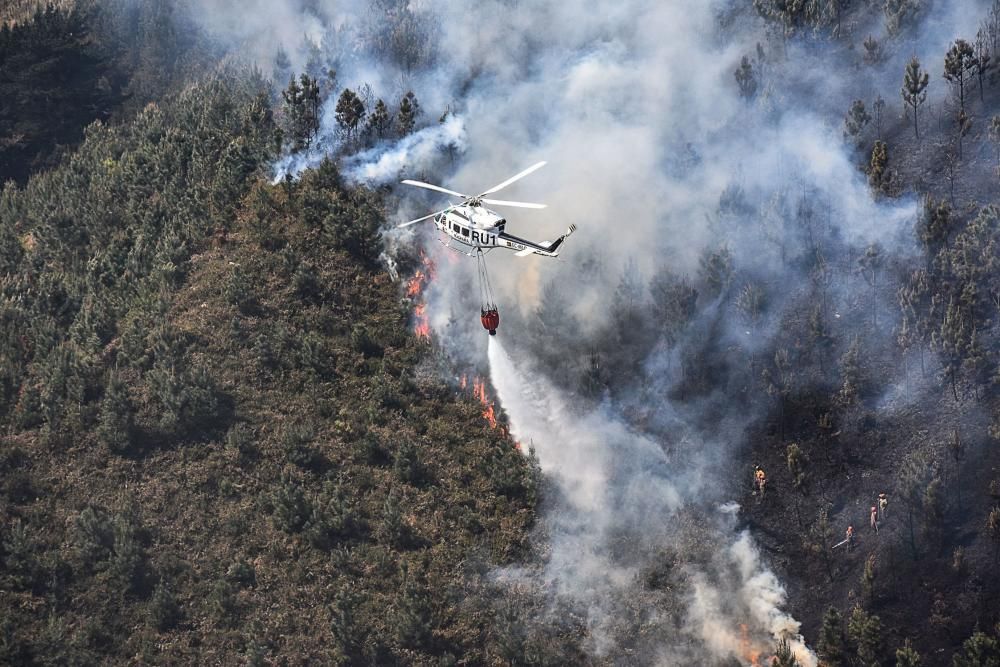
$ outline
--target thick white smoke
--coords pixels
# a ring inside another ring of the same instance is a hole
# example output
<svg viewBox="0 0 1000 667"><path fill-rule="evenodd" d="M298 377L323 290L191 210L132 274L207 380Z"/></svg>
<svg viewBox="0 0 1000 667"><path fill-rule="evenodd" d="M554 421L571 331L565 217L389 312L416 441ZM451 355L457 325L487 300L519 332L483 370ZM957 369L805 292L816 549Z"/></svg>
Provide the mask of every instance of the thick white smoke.
<svg viewBox="0 0 1000 667"><path fill-rule="evenodd" d="M461 116L449 115L444 121L436 125L431 125L386 146L377 146L352 155L345 162L343 173L351 182L379 185L397 181L410 175L407 171L432 162L439 157L443 150L451 150L461 154L466 148L465 124Z"/></svg>
<svg viewBox="0 0 1000 667"><path fill-rule="evenodd" d="M542 579L543 585L581 605L588 613L587 624L599 653L606 651L615 619L615 599L634 586L644 562L624 565L610 555L610 544L621 527L639 529L649 541L671 541L686 528L675 516L686 504L695 504L706 480L705 471L687 461L683 466L669 458L662 447L605 411L581 412L547 380L515 363L499 339L490 337L488 349L490 377L509 418L512 436L533 447L543 472L557 483L562 501L548 519L549 556ZM786 593L774 574L761 561L749 533L744 531L727 546L719 569L709 575L692 564L692 588L685 629L716 659L747 658L749 638L764 635L774 640L787 639L802 667L815 667L817 661L799 633L799 624L782 610ZM663 637L660 664L672 664L682 643L677 638Z"/></svg>
<svg viewBox="0 0 1000 667"><path fill-rule="evenodd" d="M502 310L518 305L530 319L547 283L560 285L566 311L591 331L613 323L618 271L627 264L646 278L665 267L693 275L705 249L728 245L742 267L768 276L779 300L807 277L784 264L797 249L788 232L803 201L816 205L812 226L793 230L800 235L826 234L858 248L876 241L889 248L905 248L918 207L913 198L873 201L858 155L841 139L842 118L853 99L884 95L890 115L902 114L898 81L914 44L896 42L884 67L857 72L860 41L881 27L853 26L852 51L768 38L750 3L721 0L623 0L596 4L583 0L488 0L474 4L458 0L395 2L432 31L393 35L397 49L430 48L431 66L414 68L369 48L386 2L311 0L256 1L250 13L236 0L192 4L192 11L217 34L232 40L268 69L279 47L288 53L295 67L304 67L318 49L337 71L341 87L366 84L391 105L412 89L425 110L421 130L399 141L383 143L342 160L342 169L351 181L384 184L398 178L438 178L441 185L463 192L478 192L542 158L550 165L503 192L502 198L546 202L546 211L507 210L509 231L528 238L551 239L575 221L580 231L564 246L563 261L490 255L493 280ZM515 361L491 338L489 358L492 379L518 439L535 447L543 469L561 494L546 516L550 542L543 580L557 595L574 600L585 609L597 652L609 651L615 640L616 597L629 592L661 543L686 553L695 532L716 547L712 559L692 560L686 616L673 626L682 636L661 636L663 665L684 654L691 665L745 654L740 624L748 624L751 642L787 636L804 666L815 665L793 619L783 612L784 590L758 554L748 533L735 534L731 521L698 501L705 494L722 503L733 482L720 476L720 463L739 447L741 414L725 435L708 434L665 398L677 365L675 350L663 349L638 363L654 378L640 402L653 398L658 420L676 434L673 448L633 429L614 403L580 415L573 399L520 355ZM441 261L428 297L431 326L455 356L482 351L482 344L466 345L479 313L465 308L476 281L471 261ZM978 3L939 3L918 37L925 64L936 77L943 43L968 31L978 13ZM324 108L320 141L312 150L276 164L277 176L295 175L343 147L333 112L335 95ZM759 92L749 101L740 97L733 73L745 53L754 57ZM403 193L406 214L423 215L445 202L425 192ZM747 205L730 218L720 215L720 194L734 184L745 194ZM614 544L624 535L639 558L618 558ZM779 326L777 318L758 334L763 341ZM549 342L522 339L520 349ZM938 76L931 98L945 89ZM578 261L594 255L600 267Z"/></svg>

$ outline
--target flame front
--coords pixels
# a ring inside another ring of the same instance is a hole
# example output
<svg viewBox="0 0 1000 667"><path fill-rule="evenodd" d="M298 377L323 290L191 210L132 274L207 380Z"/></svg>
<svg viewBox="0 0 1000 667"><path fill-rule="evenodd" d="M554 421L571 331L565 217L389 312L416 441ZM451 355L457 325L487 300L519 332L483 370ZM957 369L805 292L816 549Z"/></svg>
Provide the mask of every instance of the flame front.
<svg viewBox="0 0 1000 667"><path fill-rule="evenodd" d="M473 394L484 407L482 414L493 429L497 428L498 424L495 411L494 401L490 400L486 392L485 383L483 379L476 377L473 382Z"/></svg>
<svg viewBox="0 0 1000 667"><path fill-rule="evenodd" d="M430 327L426 301L422 301L422 296L427 285L434 276L434 263L425 253L421 252L421 260L423 264L423 269L418 269L408 281L405 290L405 296L418 302L414 307L414 332L419 339L430 339Z"/></svg>
<svg viewBox="0 0 1000 667"><path fill-rule="evenodd" d="M411 279L407 282L406 296L411 298L419 296L422 292L427 280L427 275L423 270L418 270Z"/></svg>
<svg viewBox="0 0 1000 667"><path fill-rule="evenodd" d="M414 318L415 320L414 331L417 336L422 339L429 339L430 335L430 329L429 320L426 311L426 304L420 303L414 309Z"/></svg>
<svg viewBox="0 0 1000 667"><path fill-rule="evenodd" d="M752 645L753 643L749 636L749 629L747 624L740 623L740 653L742 658L747 661L748 667L763 667L761 660L762 651Z"/></svg>

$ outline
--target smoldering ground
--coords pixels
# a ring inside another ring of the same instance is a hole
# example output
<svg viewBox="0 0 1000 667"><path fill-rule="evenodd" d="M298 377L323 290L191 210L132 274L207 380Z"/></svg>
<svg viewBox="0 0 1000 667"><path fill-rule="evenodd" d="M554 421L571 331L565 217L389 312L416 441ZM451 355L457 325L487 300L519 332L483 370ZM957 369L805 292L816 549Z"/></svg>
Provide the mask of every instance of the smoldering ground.
<svg viewBox="0 0 1000 667"><path fill-rule="evenodd" d="M413 89L424 107L423 128L408 137L353 150L342 141L330 97L323 110L320 140L313 150L275 165L278 177L306 167L337 152L349 178L381 185L402 177L422 177L463 192L477 193L539 159L550 166L506 190L503 197L549 203L546 211L510 211L508 229L533 239L554 238L572 221L580 226L558 261L488 256L502 314L501 341L486 345L477 321L474 262L449 260L425 228L387 234L390 244L421 243L437 258L438 276L426 295L438 344L462 364L482 365L484 357L515 436L533 445L551 485L539 531L545 565L496 575L511 582L533 582L553 596L553 614L568 602L585 620L594 654L612 659L635 650L664 664L748 659L747 651L771 651L775 638L792 637L801 662L814 663L785 607L784 591L733 514L717 508L744 494L750 472L740 461L748 426L770 416L790 384L827 383L837 360L862 328L869 346L889 345L896 322L858 262L869 247L878 250L883 280L892 280L892 260L915 254L912 231L920 207L914 197L874 199L859 165L864 159L841 136L842 115L852 101L876 88L894 90L908 44L936 44L966 30L978 3L939 3L913 37L896 41L884 64L856 76L856 55L829 48L823 40L770 38L748 2L611 2L598 10L581 0L547 2L282 2L261 4L249 22L232 22L233 4L217 0L191 9L219 37L244 46L265 65L282 48L296 68L335 67L340 86L370 85L377 95L393 101ZM824 352L802 352L793 331L819 303L819 326L830 331ZM440 208L445 201L427 193L398 191L397 222ZM755 61L755 91L742 97L732 74L745 54ZM818 361L811 373L785 378L779 351ZM399 21L401 33L384 30L388 20Z"/></svg>

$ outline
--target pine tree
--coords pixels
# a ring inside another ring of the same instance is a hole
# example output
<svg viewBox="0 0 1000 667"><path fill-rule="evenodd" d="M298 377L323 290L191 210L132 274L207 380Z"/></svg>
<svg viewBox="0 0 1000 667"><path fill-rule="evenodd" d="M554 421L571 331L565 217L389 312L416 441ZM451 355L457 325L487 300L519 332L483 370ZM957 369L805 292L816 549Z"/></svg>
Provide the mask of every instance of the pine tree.
<svg viewBox="0 0 1000 667"><path fill-rule="evenodd" d="M874 554L870 554L865 562L861 578L861 586L863 598L867 601L867 605L871 607L874 597L875 579L876 581L875 566L876 562Z"/></svg>
<svg viewBox="0 0 1000 667"><path fill-rule="evenodd" d="M811 19L815 20L818 6L814 3L803 0L754 0L753 5L762 18L782 26L784 36L789 37L808 24Z"/></svg>
<svg viewBox="0 0 1000 667"><path fill-rule="evenodd" d="M918 652L912 648L910 640L906 639L903 646L896 650L896 667L922 667L922 660Z"/></svg>
<svg viewBox="0 0 1000 667"><path fill-rule="evenodd" d="M785 419L787 399L792 390L793 372L788 350L780 347L775 353L772 367L766 368L762 371L762 377L768 394L777 398L779 410L779 433L781 438L785 438Z"/></svg>
<svg viewBox="0 0 1000 667"><path fill-rule="evenodd" d="M1000 643L996 638L981 632L977 631L963 643L961 651L954 654L952 663L953 667L995 667L1000 665Z"/></svg>
<svg viewBox="0 0 1000 667"><path fill-rule="evenodd" d="M212 587L207 600L209 612L218 627L231 627L234 623L239 610L239 606L235 588L231 582L224 578L218 578Z"/></svg>
<svg viewBox="0 0 1000 667"><path fill-rule="evenodd" d="M129 507L115 516L113 524L114 539L113 544L113 551L109 570L121 583L125 591L130 590L139 584L142 578L145 559L145 553L141 541L142 528L133 507Z"/></svg>
<svg viewBox="0 0 1000 667"><path fill-rule="evenodd" d="M997 156L997 164L995 170L998 176L1000 176L1000 115L994 115L991 119L989 129L989 136L996 146Z"/></svg>
<svg viewBox="0 0 1000 667"><path fill-rule="evenodd" d="M134 418L134 409L132 405L125 385L116 374L112 374L107 384L101 406L97 430L98 437L109 450L117 454L122 454L128 451L131 443Z"/></svg>
<svg viewBox="0 0 1000 667"><path fill-rule="evenodd" d="M821 304L817 304L810 310L808 337L811 349L815 352L816 358L821 374L825 374L825 360L833 344L833 337L829 329L826 319L823 314L823 308Z"/></svg>
<svg viewBox="0 0 1000 667"><path fill-rule="evenodd" d="M906 67L901 93L904 103L912 109L915 136L919 139L918 108L925 102L927 94L926 89L929 83L929 74L921 69L920 63L916 56L913 56Z"/></svg>
<svg viewBox="0 0 1000 667"><path fill-rule="evenodd" d="M711 298L715 298L727 290L731 281L733 270L733 261L732 254L727 246L723 246L713 251L706 249L699 260L699 276L706 286L706 293Z"/></svg>
<svg viewBox="0 0 1000 667"><path fill-rule="evenodd" d="M360 629L355 619L355 610L358 603L349 592L343 589L338 589L330 609L331 623L330 627L336 653L348 664L353 664L358 658L360 644L359 635Z"/></svg>
<svg viewBox="0 0 1000 667"><path fill-rule="evenodd" d="M881 95L878 95L872 105L876 132L876 138L881 141L883 137L882 136L883 122L886 104Z"/></svg>
<svg viewBox="0 0 1000 667"><path fill-rule="evenodd" d="M155 629L162 632L172 629L180 619L180 608L170 587L161 576L161 578L155 589L150 603L149 614L150 622Z"/></svg>
<svg viewBox="0 0 1000 667"><path fill-rule="evenodd" d="M872 150L869 167L867 171L870 185L875 194L890 194L892 187L892 174L888 167L887 145L882 141L876 141Z"/></svg>
<svg viewBox="0 0 1000 667"><path fill-rule="evenodd" d="M854 606L848 625L848 632L857 649L857 656L860 660L862 665L878 665L881 652L882 638L882 625L879 617L868 613L859 606Z"/></svg>
<svg viewBox="0 0 1000 667"><path fill-rule="evenodd" d="M890 36L899 36L907 26L915 24L918 17L925 7L925 0L884 0L883 7L886 29Z"/></svg>
<svg viewBox="0 0 1000 667"><path fill-rule="evenodd" d="M863 42L863 46L865 50L864 61L870 65L876 65L882 62L884 55L882 44L870 34Z"/></svg>
<svg viewBox="0 0 1000 667"><path fill-rule="evenodd" d="M791 650L789 643L785 637L779 640L776 651L771 663L771 667L800 667Z"/></svg>
<svg viewBox="0 0 1000 667"><path fill-rule="evenodd" d="M368 117L367 123L369 132L376 136L380 139L384 137L386 133L391 126L393 118L389 113L386 105L382 99L378 99L372 112Z"/></svg>
<svg viewBox="0 0 1000 667"><path fill-rule="evenodd" d="M284 103L285 125L284 134L292 139L292 149L296 151L306 148L308 143L308 137L304 131L306 114L306 93L295 76L291 74L288 86L282 93Z"/></svg>
<svg viewBox="0 0 1000 667"><path fill-rule="evenodd" d="M115 537L111 521L106 511L96 506L87 506L78 516L75 522L73 540L76 549L82 561L92 567L96 566L106 560L112 552Z"/></svg>
<svg viewBox="0 0 1000 667"><path fill-rule="evenodd" d="M419 487L424 475L424 468L419 458L419 449L412 443L406 440L398 448L394 459L393 470L396 476L400 481L414 485Z"/></svg>
<svg viewBox="0 0 1000 667"><path fill-rule="evenodd" d="M974 46L974 57L975 71L978 81L980 95L981 101L984 101L984 81L985 75L991 71L996 65L991 50L988 36L983 28L980 28L977 34Z"/></svg>
<svg viewBox="0 0 1000 667"><path fill-rule="evenodd" d="M942 483L940 477L935 474L925 488L922 500L922 526L925 539L930 543L940 544L944 521L944 501L942 495Z"/></svg>
<svg viewBox="0 0 1000 667"><path fill-rule="evenodd" d="M289 533L296 533L301 531L306 527L312 513L312 508L301 486L287 471L282 476L281 481L273 493L271 499L274 509L274 520L276 527Z"/></svg>
<svg viewBox="0 0 1000 667"><path fill-rule="evenodd" d="M913 558L916 559L918 555L915 530L915 520L923 511L924 491L934 475L926 455L919 451L914 451L905 457L901 464L898 475L898 486L900 498L907 511L907 518L909 538Z"/></svg>
<svg viewBox="0 0 1000 667"><path fill-rule="evenodd" d="M365 109L362 101L353 90L346 88L339 97L335 109L335 114L336 120L348 137L351 137L365 116Z"/></svg>
<svg viewBox="0 0 1000 667"><path fill-rule="evenodd" d="M954 222L951 217L951 207L944 201L936 202L932 197L928 196L924 198L923 214L917 226L917 234L928 255L932 257L943 247L947 246L949 238L954 226Z"/></svg>
<svg viewBox="0 0 1000 667"><path fill-rule="evenodd" d="M965 311L961 303L951 296L939 330L933 333L932 344L938 351L941 358L941 370L943 377L947 379L952 389L954 401L959 401L957 390L958 377L963 365L969 341L970 331Z"/></svg>
<svg viewBox="0 0 1000 667"><path fill-rule="evenodd" d="M313 545L322 549L329 549L338 541L350 536L355 529L356 525L355 513L341 484L327 481L320 492L310 503L311 513L304 530Z"/></svg>
<svg viewBox="0 0 1000 667"><path fill-rule="evenodd" d="M787 467L792 479L793 486L798 489L803 488L806 480L806 474L805 470L806 462L806 458L800 447L795 443L790 443L786 449L786 459Z"/></svg>
<svg viewBox="0 0 1000 667"><path fill-rule="evenodd" d="M827 667L842 667L847 665L847 648L844 634L843 617L835 607L829 607L823 618L817 645L817 653Z"/></svg>
<svg viewBox="0 0 1000 667"><path fill-rule="evenodd" d="M669 268L665 268L653 277L649 289L657 319L661 323L663 336L668 345L673 346L678 342L681 333L695 314L698 292L687 279L674 273Z"/></svg>
<svg viewBox="0 0 1000 667"><path fill-rule="evenodd" d="M735 70L734 75L739 89L739 93L742 98L748 102L753 99L756 94L758 86L758 81L749 57L744 55L741 60L740 66Z"/></svg>
<svg viewBox="0 0 1000 667"><path fill-rule="evenodd" d="M390 547L399 548L404 547L408 541L408 530L404 520L399 498L395 491L390 491L386 497L382 514L381 521L377 527L376 534L380 542Z"/></svg>
<svg viewBox="0 0 1000 667"><path fill-rule="evenodd" d="M837 397L838 402L845 407L849 407L856 403L865 387L859 337L856 336L840 361L842 384Z"/></svg>
<svg viewBox="0 0 1000 667"><path fill-rule="evenodd" d="M871 120L871 116L868 113L862 100L854 100L844 120L844 137L846 141L850 141L856 145L860 145L863 132Z"/></svg>
<svg viewBox="0 0 1000 667"><path fill-rule="evenodd" d="M977 61L973 47L965 39L957 39L945 56L944 67L944 78L957 88L960 106L960 115L965 115L965 107L966 87L977 66Z"/></svg>
<svg viewBox="0 0 1000 667"><path fill-rule="evenodd" d="M872 312L873 318L872 325L873 329L877 328L877 283L878 273L883 261L883 254L880 246L876 243L867 247L865 252L859 260L859 268L865 280L872 287Z"/></svg>
<svg viewBox="0 0 1000 667"><path fill-rule="evenodd" d="M35 554L36 548L27 524L15 518L0 543L0 561L4 566L4 576L18 590L29 590L34 582L39 569Z"/></svg>
<svg viewBox="0 0 1000 667"><path fill-rule="evenodd" d="M421 109L416 97L412 91L408 91L401 99L397 116L401 135L405 136L411 133L414 129L417 117L419 116Z"/></svg>
<svg viewBox="0 0 1000 667"><path fill-rule="evenodd" d="M432 616L428 601L428 592L422 578L414 572L404 569L403 574L404 581L402 590L399 600L393 629L396 641L401 646L407 648L418 649L426 645L431 638L432 624Z"/></svg>
<svg viewBox="0 0 1000 667"><path fill-rule="evenodd" d="M274 82L284 81L292 76L292 66L290 58L286 50L279 46L274 58L273 71L273 78Z"/></svg>
<svg viewBox="0 0 1000 667"><path fill-rule="evenodd" d="M985 525L987 533L994 545L994 563L998 562L998 557L1000 557L1000 506L994 506L988 514Z"/></svg>
<svg viewBox="0 0 1000 667"><path fill-rule="evenodd" d="M955 120L957 135L957 160L960 161L963 156L963 151L964 139L971 129L972 125L972 120L962 109L956 115ZM953 161L953 167L950 173L950 178L952 193L952 199L954 203L954 182L957 170L957 162Z"/></svg>

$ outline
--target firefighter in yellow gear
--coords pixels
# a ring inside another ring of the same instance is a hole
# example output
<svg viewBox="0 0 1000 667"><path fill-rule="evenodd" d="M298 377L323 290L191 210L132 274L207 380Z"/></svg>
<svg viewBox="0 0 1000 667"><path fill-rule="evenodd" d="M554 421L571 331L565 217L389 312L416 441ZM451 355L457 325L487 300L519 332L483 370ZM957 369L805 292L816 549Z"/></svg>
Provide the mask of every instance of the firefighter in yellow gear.
<svg viewBox="0 0 1000 667"><path fill-rule="evenodd" d="M764 496L766 485L766 477L763 469L759 466L755 466L754 479L756 489L761 497Z"/></svg>

